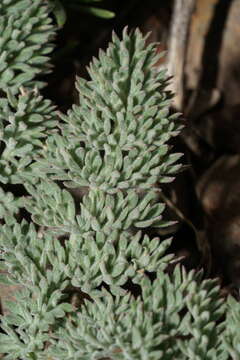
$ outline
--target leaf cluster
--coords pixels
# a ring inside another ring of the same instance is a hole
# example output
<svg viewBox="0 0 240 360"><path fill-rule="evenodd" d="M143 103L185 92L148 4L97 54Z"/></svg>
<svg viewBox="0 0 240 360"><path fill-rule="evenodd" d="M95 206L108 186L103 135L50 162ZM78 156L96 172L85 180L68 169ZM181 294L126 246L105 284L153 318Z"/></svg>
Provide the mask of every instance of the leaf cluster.
<svg viewBox="0 0 240 360"><path fill-rule="evenodd" d="M49 13L49 5L46 1L38 0L2 0L0 6L0 31L1 35L0 44L0 88L4 91L10 90L16 94L21 86L29 88L41 87L45 84L41 81L36 79L36 75L48 73L50 69L48 54L52 51L53 47L52 41L54 37L55 33Z"/></svg>
<svg viewBox="0 0 240 360"><path fill-rule="evenodd" d="M129 33L125 28L122 41L115 34L106 52L101 52L89 67L90 81L78 79L79 105L74 105L67 114L61 114L61 122L51 102L43 98L32 88L34 75L46 69L40 66L33 73L30 62L22 71L27 76L23 82L13 75L12 80L0 82L1 90L8 89L8 96L0 98L0 180L3 184L23 184L27 195L16 200L11 193L0 190L0 216L3 222L0 233L0 262L5 282L19 286L15 301L7 303L8 313L1 317L0 350L6 360L46 359L57 360L154 360L165 359L220 360L238 359L240 352L238 330L240 304L231 297L226 304L219 297L219 287L216 280L205 280L201 272L187 272L179 265L175 266L176 259L169 252L171 239L162 240L145 233L148 227L164 227L170 224L163 219L165 205L159 202L160 183L171 182L182 166L178 162L181 155L173 152L168 142L182 130L176 115L170 115L171 94L166 90L168 80L165 72L158 72L154 66L158 59L155 45L146 45L146 39L138 30ZM25 24L27 13L29 22L44 25L29 29L31 42L40 46L35 50L43 53L53 28L50 24L47 1L3 0L0 11L5 22L11 24L8 37L14 37L14 23ZM15 60L10 43L0 54ZM16 216L22 206L29 212L25 220ZM39 36L39 28L45 33L43 37ZM24 84L29 89L19 88ZM28 69L32 77L28 79Z"/></svg>

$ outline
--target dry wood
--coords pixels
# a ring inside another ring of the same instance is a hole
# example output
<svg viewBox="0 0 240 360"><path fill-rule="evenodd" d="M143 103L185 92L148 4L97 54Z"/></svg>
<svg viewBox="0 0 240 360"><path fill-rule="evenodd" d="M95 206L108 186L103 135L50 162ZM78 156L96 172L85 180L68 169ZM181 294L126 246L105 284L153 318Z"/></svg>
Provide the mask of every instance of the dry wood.
<svg viewBox="0 0 240 360"><path fill-rule="evenodd" d="M175 0L173 13L169 43L168 68L168 71L171 76L174 76L174 80L172 80L171 89L175 94L174 105L178 110L182 110L184 100L185 86L184 71L186 60L187 46L188 42L191 17L195 7L195 0Z"/></svg>

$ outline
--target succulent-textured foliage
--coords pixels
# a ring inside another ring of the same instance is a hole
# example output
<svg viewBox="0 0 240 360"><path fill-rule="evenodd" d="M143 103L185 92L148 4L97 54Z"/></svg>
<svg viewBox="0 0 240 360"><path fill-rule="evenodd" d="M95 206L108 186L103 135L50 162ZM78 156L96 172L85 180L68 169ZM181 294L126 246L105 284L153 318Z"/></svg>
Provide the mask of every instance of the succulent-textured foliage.
<svg viewBox="0 0 240 360"><path fill-rule="evenodd" d="M3 183L17 183L22 182L21 177L24 172L27 177L27 167L33 160L34 156L36 156L43 147L44 143L43 140L48 134L50 130L56 126L56 114L53 106L49 100L46 100L35 91L28 91L16 97L9 93L9 98L0 98L0 140L1 146L0 169L0 181Z"/></svg>
<svg viewBox="0 0 240 360"><path fill-rule="evenodd" d="M4 91L11 89L15 94L21 85L29 88L42 87L43 83L34 79L37 74L49 72L48 55L53 50L52 40L54 33L54 29L49 16L50 9L47 1L39 0L24 0L20 1L14 0L2 0L0 6L0 31L1 35L0 44L0 88Z"/></svg>
<svg viewBox="0 0 240 360"><path fill-rule="evenodd" d="M10 192L5 192L1 187L0 189L0 219L4 219L5 223L10 224L10 223L14 223L16 220L14 216L18 213L20 208L23 207L23 199L19 197L20 198L15 198L13 194Z"/></svg>
<svg viewBox="0 0 240 360"><path fill-rule="evenodd" d="M33 225L28 225L25 221L21 225L17 224L10 226L4 225L1 231L1 248L4 267L11 275L9 279L10 283L18 284L22 285L22 290L16 294L17 303L11 302L7 305L11 311L10 315L6 316L2 319L2 329L9 335L0 335L0 351L10 354L6 359L16 359L37 358L30 356L40 353L40 357L43 352L44 346L48 339L48 331L52 324L56 325L58 319L64 317L66 311L72 311L72 305L62 302L65 296L62 291L68 286L69 280L65 274L65 270L64 261L66 261L66 255L58 242L54 240L51 236L46 235L43 242L40 238Z"/></svg>
<svg viewBox="0 0 240 360"><path fill-rule="evenodd" d="M3 222L0 233L0 250L1 268L6 274L5 281L19 286L15 301L6 303L9 312L2 317L0 348L5 360L134 360L187 359L198 360L237 359L239 355L239 338L236 333L239 322L239 304L231 298L226 307L219 298L219 288L216 280L204 280L202 274L193 271L188 273L178 265L174 267L175 258L168 251L171 239L162 240L146 234L147 227L162 227L170 224L163 219L164 204L158 202L159 184L172 181L181 166L177 162L181 155L172 153L167 141L179 133L180 127L176 115L169 115L171 96L166 90L167 81L165 72L158 73L154 66L158 58L154 44L146 47L146 40L138 30L129 34L124 30L122 42L115 34L106 54L102 51L89 67L90 81L77 79L80 100L59 123L54 107L34 90L25 91L22 87L20 96L13 95L16 89L8 84L8 97L0 99L1 140L0 181L7 183L23 183L28 195L15 200L10 193L1 192L0 215ZM24 7L47 10L45 2L20 1L5 1L0 9L8 22L16 16L15 7L21 9L23 18L27 12ZM28 212L26 220L14 220L14 216L23 205ZM50 20L46 16L47 32ZM36 39L41 47L41 37ZM229 312L224 320L225 309Z"/></svg>
<svg viewBox="0 0 240 360"><path fill-rule="evenodd" d="M84 359L140 359L144 360L167 359L217 359L221 352L217 349L219 342L218 335L220 331L214 322L210 324L210 319L217 321L222 314L222 300L218 299L218 287L214 281L204 281L199 286L200 274L186 273L177 267L171 277L160 272L158 277L152 284L147 277L140 277L139 282L142 289L142 297L134 298L129 295L113 298L108 292L103 292L103 296L93 303L86 300L85 306L79 314L74 314L66 322L66 326L57 331L58 342L53 352L55 358Z"/></svg>
<svg viewBox="0 0 240 360"><path fill-rule="evenodd" d="M129 36L125 30L122 43L114 34L113 41L106 53L101 52L99 61L95 60L89 71L92 80L88 82L78 80L80 99L80 105L75 107L63 118L66 123L62 128L62 133L48 137L46 145L32 169L36 177L64 181L65 186L74 188L85 186L88 190L80 205L80 214L76 216L72 199L67 200L67 193L49 182L44 186L28 189L35 198L28 208L33 215L32 219L40 225L50 227L50 231L60 231L70 234L69 244L72 248L76 246L73 256L76 262L78 257L77 271L72 280L74 286L80 286L85 291L93 290L103 282L109 285L114 293L122 291L121 287L130 278L134 278L139 270L158 271L158 253L162 253L159 239L152 241L147 237L142 238L141 233L136 234L136 228L146 228L150 226L161 227L167 225L162 216L164 205L157 203L157 191L145 191L159 182L167 182L172 180L173 176L181 166L175 162L180 158L180 154L170 154L166 141L178 133L180 126L169 113L170 95L165 91L166 81L164 73L158 74L153 66L158 58L152 45L145 49L145 40L138 30ZM68 201L69 207L64 206ZM118 55L121 51L122 57Z"/></svg>
<svg viewBox="0 0 240 360"><path fill-rule="evenodd" d="M48 231L53 234L66 235L70 236L66 244L69 256L69 274L73 285L79 287L89 294L103 282L111 286L112 291L122 292L120 286L124 285L129 278L134 278L139 270L154 271L165 261L170 260L172 256L162 259L163 255L170 242L166 240L160 244L158 237L151 239L146 235L142 237L141 232L133 233L128 231L131 225L137 228L146 227L154 224L158 226L166 226L165 222L161 223L161 214L164 208L161 203L151 207L149 202L154 199L154 192L148 194L142 200L132 191L125 197L120 193L114 197L99 191L91 192L84 197L80 206L81 214L76 214L76 208L72 197L67 190L62 190L55 184L48 181L34 186L28 184L26 187L33 197L25 200L25 206L32 215L33 221L41 226L48 227Z"/></svg>
<svg viewBox="0 0 240 360"><path fill-rule="evenodd" d="M239 332L240 316L240 307L239 302L234 299L233 297L229 297L228 299L227 306L227 314L225 324L225 331L222 338L223 342L223 348L231 357L233 360L240 358L240 336Z"/></svg>
<svg viewBox="0 0 240 360"><path fill-rule="evenodd" d="M167 82L165 72L158 73L153 65L159 60L152 45L145 49L145 40L137 30L130 38L125 30L122 43L114 34L113 41L106 53L100 52L99 60L94 60L89 69L91 81L78 80L77 85L80 95L80 106L74 106L67 116L62 116L67 125L63 129L63 137L57 136L49 138L46 159L38 160L44 165L40 168L43 172L46 165L46 171L52 178L66 181L69 187L88 186L91 190L96 188L114 194L120 190L139 189L146 189L158 182L169 182L180 167L176 162L179 158L179 154L169 154L167 142L170 138L178 134L180 128L179 124L175 121L176 115L169 115L170 95L165 89Z"/></svg>

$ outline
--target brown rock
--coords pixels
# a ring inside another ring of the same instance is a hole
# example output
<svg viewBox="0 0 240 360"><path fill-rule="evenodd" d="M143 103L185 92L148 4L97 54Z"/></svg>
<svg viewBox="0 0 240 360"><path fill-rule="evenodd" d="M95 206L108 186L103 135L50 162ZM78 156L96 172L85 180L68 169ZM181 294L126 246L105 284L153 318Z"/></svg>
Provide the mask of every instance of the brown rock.
<svg viewBox="0 0 240 360"><path fill-rule="evenodd" d="M220 220L225 220L233 217L237 214L240 214L240 155L225 155L218 159L204 174L200 179L197 185L196 190L205 212L208 216L215 219L215 221Z"/></svg>
<svg viewBox="0 0 240 360"><path fill-rule="evenodd" d="M234 155L232 156L223 156L216 161L214 165L203 175L197 185L197 194L199 198L206 216L206 232L212 247L213 255L221 270L228 280L236 285L240 285L240 155Z"/></svg>
<svg viewBox="0 0 240 360"><path fill-rule="evenodd" d="M240 115L240 104L237 105L227 106L220 110L214 110L203 116L194 124L196 131L203 140L207 143L214 149L223 152L227 152L240 153L240 143L239 139L240 133L240 123L239 119Z"/></svg>

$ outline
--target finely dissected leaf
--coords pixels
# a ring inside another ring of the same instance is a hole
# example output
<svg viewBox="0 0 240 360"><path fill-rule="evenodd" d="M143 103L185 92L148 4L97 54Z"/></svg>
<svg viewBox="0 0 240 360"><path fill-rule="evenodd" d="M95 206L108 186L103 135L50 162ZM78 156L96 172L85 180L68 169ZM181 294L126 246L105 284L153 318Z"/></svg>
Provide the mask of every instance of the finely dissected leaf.
<svg viewBox="0 0 240 360"><path fill-rule="evenodd" d="M66 124L62 129L62 136L56 135L48 139L48 146L38 164L39 171L38 176L42 176L44 172L50 175L54 179L64 180L76 187L85 185L93 188L97 188L112 194L120 190L137 189L146 189L158 182L168 182L174 179L174 175L182 165L175 164L179 158L179 154L170 154L166 142L172 137L177 135L181 127L173 116L169 115L169 109L171 96L165 89L167 82L165 72L158 73L153 66L157 61L158 57L152 44L145 48L145 40L138 30L129 36L125 30L122 43L114 34L113 40L106 52L100 51L99 60L94 59L89 68L90 82L82 79L77 79L77 87L80 93L80 106L74 106L68 113L62 117Z"/></svg>
<svg viewBox="0 0 240 360"><path fill-rule="evenodd" d="M6 277L0 276L0 280L21 286L15 295L16 301L7 302L8 313L1 318L0 350L6 359L63 360L157 360L188 359L197 360L238 359L240 353L238 327L240 322L239 303L230 297L226 307L219 297L219 288L216 280L204 280L201 272L187 271L172 264L177 261L169 252L171 239L161 240L146 233L146 227L162 227L170 225L164 218L164 204L158 202L158 183L171 182L181 166L178 161L182 155L170 152L168 141L179 133L181 127L176 116L169 113L171 96L166 89L167 81L165 72L157 72L154 66L158 58L155 45L146 46L146 40L138 30L129 34L124 29L122 42L115 35L106 52L100 51L98 59L94 59L89 68L90 81L77 79L80 101L67 114L61 116L64 123L58 124L55 110L51 103L32 91L21 89L21 96L15 97L16 89L23 83L30 88L35 74L45 69L46 55L50 50L48 42L52 32L46 1L16 0L3 0L0 5L0 24L4 29L5 40L10 42L8 50L0 38L0 88L8 85L7 98L0 99L0 137L1 143L0 182L24 184L27 195L18 199L0 189L0 217L5 220L0 232L0 266ZM25 205L27 220L16 219L19 209ZM21 47L21 37L23 31L32 46ZM8 65L9 53L12 57L14 66ZM137 289L136 296L131 295L132 288ZM224 321L225 309L229 312ZM24 24L28 29L20 30Z"/></svg>
<svg viewBox="0 0 240 360"><path fill-rule="evenodd" d="M0 337L1 351L8 353L11 358L17 357L24 358L28 356L32 352L42 354L44 345L49 338L48 332L51 325L55 324L58 318L63 318L66 312L71 312L73 307L69 304L62 301L66 296L63 292L69 284L69 280L65 272L67 257L63 248L50 236L45 235L45 239L41 239L33 226L23 222L22 224L8 225L3 226L0 236L1 259L4 260L5 268L8 273L12 283L21 284L23 289L15 294L16 301L6 304L11 311L10 316L4 316L2 320L2 327L8 335L7 342L4 336Z"/></svg>
<svg viewBox="0 0 240 360"><path fill-rule="evenodd" d="M55 183L49 181L47 182L43 182L33 186L29 184L25 185L27 190L32 196L32 198L26 197L24 201L25 206L28 211L32 214L33 221L39 225L50 227L54 233L70 233L76 231L78 231L76 218L75 217L75 205L73 199L71 195L68 191L60 189ZM79 231L80 234L80 228Z"/></svg>
<svg viewBox="0 0 240 360"><path fill-rule="evenodd" d="M21 85L28 88L43 87L43 82L34 80L36 74L49 72L48 55L53 50L52 40L54 36L54 27L49 16L50 8L46 1L38 0L2 0L0 6L0 31L1 35L0 48L0 88L4 90L11 89L15 94Z"/></svg>
<svg viewBox="0 0 240 360"><path fill-rule="evenodd" d="M239 330L240 316L240 308L239 301L238 301L231 296L229 296L227 304L227 315L224 326L224 332L222 332L221 340L222 342L221 346L227 359L229 356L234 360L239 358L240 354L240 338L238 328Z"/></svg>
<svg viewBox="0 0 240 360"><path fill-rule="evenodd" d="M0 218L3 219L8 224L14 223L16 220L13 216L18 213L20 208L24 206L23 203L23 198L14 198L13 194L9 192L4 192L2 188L0 188Z"/></svg>
<svg viewBox="0 0 240 360"><path fill-rule="evenodd" d="M161 272L153 283L145 276L140 276L138 281L143 290L142 298L135 299L127 295L113 298L109 293L105 292L101 298L96 298L94 302L86 301L84 308L69 321L66 321L66 326L60 329L57 335L58 341L51 350L53 354L58 354L59 359L69 358L80 359L91 359L91 354L95 354L99 358L122 359L149 359L156 360L160 358L165 359L190 359L191 355L184 355L185 349L190 353L191 349L187 349L187 344L196 344L194 354L200 354L200 359L217 359L217 355L221 355L217 348L219 341L218 336L220 332L218 326L209 326L211 321L215 321L223 315L223 304L217 300L219 288L215 288L215 282L210 280L200 284L198 274L191 273L187 275L181 268L177 267L173 275L169 277ZM188 316L200 298L204 296L204 302L199 307L199 319L195 319ZM199 286L199 294L192 298L192 284ZM199 340L204 338L204 332L209 340L205 343ZM207 295L208 288L215 289ZM204 315L207 311L208 316Z"/></svg>
<svg viewBox="0 0 240 360"><path fill-rule="evenodd" d="M57 126L57 117L54 106L52 105L51 101L43 99L43 97L39 95L37 91L27 91L17 97L15 97L9 90L7 99L3 98L0 99L0 139L1 147L0 170L0 180L4 183L19 183L23 181L21 177L24 173L30 171L28 167L44 146L44 138Z"/></svg>

